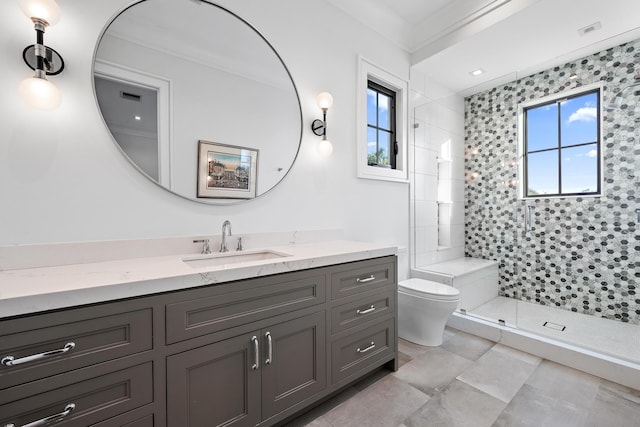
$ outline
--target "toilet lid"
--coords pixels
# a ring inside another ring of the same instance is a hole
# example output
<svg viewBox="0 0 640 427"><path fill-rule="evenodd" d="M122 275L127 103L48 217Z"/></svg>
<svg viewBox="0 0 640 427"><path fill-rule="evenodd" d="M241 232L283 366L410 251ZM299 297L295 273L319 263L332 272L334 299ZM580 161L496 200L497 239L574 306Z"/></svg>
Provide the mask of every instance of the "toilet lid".
<svg viewBox="0 0 640 427"><path fill-rule="evenodd" d="M458 297L460 293L459 290L451 286L436 282L422 279L413 278L399 282L399 289L407 291L413 294L421 294L430 295L441 298L449 298L454 299Z"/></svg>

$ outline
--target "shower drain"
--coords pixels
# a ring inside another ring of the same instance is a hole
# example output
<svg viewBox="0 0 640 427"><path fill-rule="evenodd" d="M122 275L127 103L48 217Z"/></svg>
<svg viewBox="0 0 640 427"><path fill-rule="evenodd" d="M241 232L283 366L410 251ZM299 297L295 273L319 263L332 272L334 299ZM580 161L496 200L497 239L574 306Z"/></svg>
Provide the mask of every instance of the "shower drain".
<svg viewBox="0 0 640 427"><path fill-rule="evenodd" d="M544 323L543 326L548 328L560 331L564 331L566 328L566 326L547 321L547 322Z"/></svg>

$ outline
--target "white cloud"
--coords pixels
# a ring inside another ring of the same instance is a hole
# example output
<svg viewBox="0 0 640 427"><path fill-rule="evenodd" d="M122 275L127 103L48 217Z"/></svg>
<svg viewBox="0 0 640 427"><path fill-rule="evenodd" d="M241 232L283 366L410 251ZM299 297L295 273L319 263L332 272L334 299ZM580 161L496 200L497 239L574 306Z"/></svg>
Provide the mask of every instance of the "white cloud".
<svg viewBox="0 0 640 427"><path fill-rule="evenodd" d="M594 107L584 107L577 110L569 117L568 122L569 124L575 121L584 121L586 122L595 121L597 117L597 109Z"/></svg>
<svg viewBox="0 0 640 427"><path fill-rule="evenodd" d="M598 153L596 149L593 149L586 153L586 156L589 157L596 157Z"/></svg>

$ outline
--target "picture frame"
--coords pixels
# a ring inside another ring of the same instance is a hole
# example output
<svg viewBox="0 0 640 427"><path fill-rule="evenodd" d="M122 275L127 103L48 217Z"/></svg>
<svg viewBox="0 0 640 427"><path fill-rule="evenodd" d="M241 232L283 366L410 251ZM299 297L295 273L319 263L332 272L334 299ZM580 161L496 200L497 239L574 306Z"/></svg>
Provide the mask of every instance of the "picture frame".
<svg viewBox="0 0 640 427"><path fill-rule="evenodd" d="M199 140L198 145L197 190L197 198L229 199L251 199L256 197L258 156L259 150L250 148L228 145L209 141Z"/></svg>

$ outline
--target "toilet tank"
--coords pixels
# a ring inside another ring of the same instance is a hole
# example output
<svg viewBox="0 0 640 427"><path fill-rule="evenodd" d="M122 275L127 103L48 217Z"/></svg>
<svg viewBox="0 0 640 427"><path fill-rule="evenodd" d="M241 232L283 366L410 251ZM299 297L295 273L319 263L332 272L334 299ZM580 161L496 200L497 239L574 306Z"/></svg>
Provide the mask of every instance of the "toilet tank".
<svg viewBox="0 0 640 427"><path fill-rule="evenodd" d="M460 290L460 301L457 309L470 311L498 296L499 289L498 278L498 261L464 257L411 270L411 276L443 283L454 287Z"/></svg>

